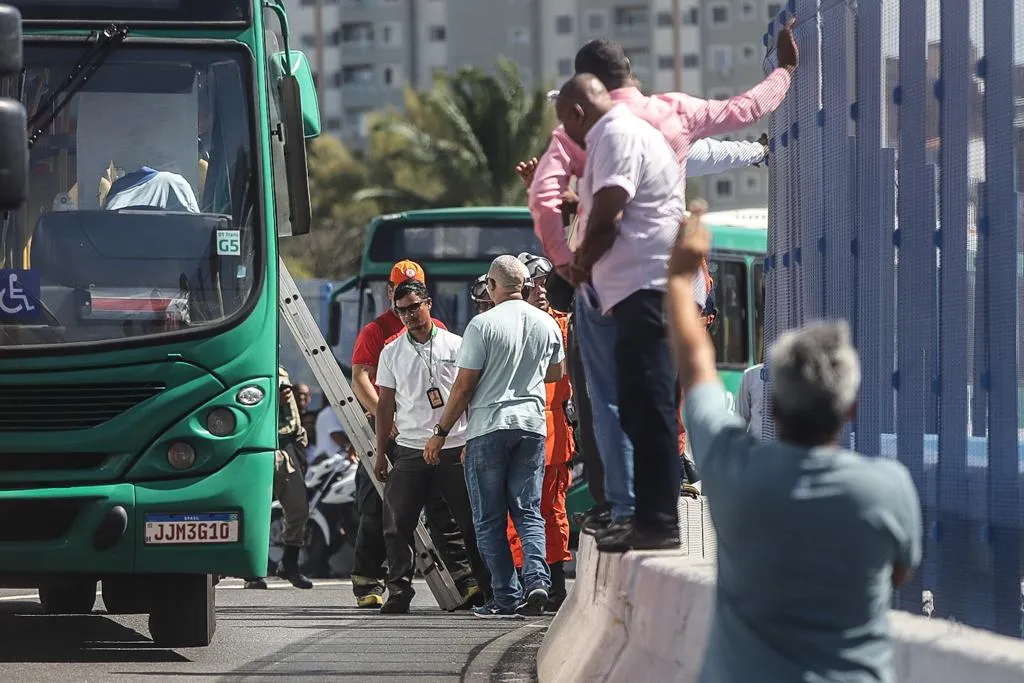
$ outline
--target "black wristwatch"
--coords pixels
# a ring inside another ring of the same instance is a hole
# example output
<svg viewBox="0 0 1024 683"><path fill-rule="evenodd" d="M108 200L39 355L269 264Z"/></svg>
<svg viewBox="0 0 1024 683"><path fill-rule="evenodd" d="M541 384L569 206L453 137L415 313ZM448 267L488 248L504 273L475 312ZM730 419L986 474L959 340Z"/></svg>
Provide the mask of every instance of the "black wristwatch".
<svg viewBox="0 0 1024 683"><path fill-rule="evenodd" d="M441 428L440 424L435 424L433 431L433 435L444 438L448 436L450 430L446 430Z"/></svg>

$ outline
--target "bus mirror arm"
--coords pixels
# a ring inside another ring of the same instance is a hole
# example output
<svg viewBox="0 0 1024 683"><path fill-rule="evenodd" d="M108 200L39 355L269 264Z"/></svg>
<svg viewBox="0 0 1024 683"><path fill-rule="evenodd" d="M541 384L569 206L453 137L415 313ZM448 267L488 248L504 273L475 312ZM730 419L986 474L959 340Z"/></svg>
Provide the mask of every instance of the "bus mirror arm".
<svg viewBox="0 0 1024 683"><path fill-rule="evenodd" d="M340 336L342 314L341 303L339 300L335 299L329 302L327 327L327 339L329 347L336 347L340 342Z"/></svg>

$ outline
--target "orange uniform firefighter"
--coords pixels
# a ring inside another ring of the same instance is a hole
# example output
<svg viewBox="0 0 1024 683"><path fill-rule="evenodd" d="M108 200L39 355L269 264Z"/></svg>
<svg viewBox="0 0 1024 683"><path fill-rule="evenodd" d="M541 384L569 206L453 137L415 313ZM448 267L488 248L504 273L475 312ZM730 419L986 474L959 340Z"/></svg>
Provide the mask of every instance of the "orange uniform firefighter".
<svg viewBox="0 0 1024 683"><path fill-rule="evenodd" d="M572 559L568 546L570 533L566 505L566 496L570 483L570 461L575 451L575 444L565 406L572 396L572 390L568 374L556 383L546 385L546 406L547 430L545 472L542 485L541 514L545 521L546 543L546 560L551 570L552 585L549 594L548 611L557 611L566 596L564 562ZM567 333L568 315L551 308L547 299L546 282L553 265L545 258L523 253L518 256L528 269L533 283L527 297L530 303L549 313L558 324L563 336L563 344L568 345ZM519 538L510 518L508 525L508 535L515 565L521 568L523 559Z"/></svg>

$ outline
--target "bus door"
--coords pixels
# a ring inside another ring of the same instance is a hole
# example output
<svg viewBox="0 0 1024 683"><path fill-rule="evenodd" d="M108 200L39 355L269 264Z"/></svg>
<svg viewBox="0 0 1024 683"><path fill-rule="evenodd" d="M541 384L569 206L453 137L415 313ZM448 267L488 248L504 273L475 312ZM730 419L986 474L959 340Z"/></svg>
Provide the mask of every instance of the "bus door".
<svg viewBox="0 0 1024 683"><path fill-rule="evenodd" d="M741 254L717 253L709 261L710 273L717 284L716 293L716 305L718 309L718 320L712 331L716 352L717 363L720 370L744 370L750 363L751 354L750 333L750 308L749 276L746 258Z"/></svg>

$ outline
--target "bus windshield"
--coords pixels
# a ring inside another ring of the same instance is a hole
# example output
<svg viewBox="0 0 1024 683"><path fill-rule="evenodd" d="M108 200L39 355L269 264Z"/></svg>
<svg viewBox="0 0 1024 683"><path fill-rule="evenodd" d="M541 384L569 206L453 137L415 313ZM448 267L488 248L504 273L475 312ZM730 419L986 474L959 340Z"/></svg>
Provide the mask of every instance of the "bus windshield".
<svg viewBox="0 0 1024 683"><path fill-rule="evenodd" d="M253 116L246 91L251 81L248 52L231 48L124 47L117 49L37 137L30 156L30 197L23 210L3 217L0 257L0 347L106 342L175 333L224 321L242 310L260 282L261 235L255 228L258 187L253 149ZM84 43L28 43L24 50L24 85L13 79L0 82L0 94L22 98L30 117L52 104L51 98L77 64L86 47Z"/></svg>
<svg viewBox="0 0 1024 683"><path fill-rule="evenodd" d="M429 265L431 261L458 262L467 265L473 262L479 263L473 277L485 272L494 258L504 254L517 255L522 252L541 254L541 247L535 235L532 221L527 213L525 220L470 219L428 222L396 220L381 223L374 231L368 249L369 260L391 263L401 259L410 259L421 263L430 275Z"/></svg>
<svg viewBox="0 0 1024 683"><path fill-rule="evenodd" d="M461 335L474 314L473 302L470 297L470 288L476 276L471 278L447 277L428 277L427 285L432 299L432 316L442 322L452 332ZM390 307L387 298L387 280L382 279L368 279L364 281L362 294L364 305L360 327L382 313Z"/></svg>

